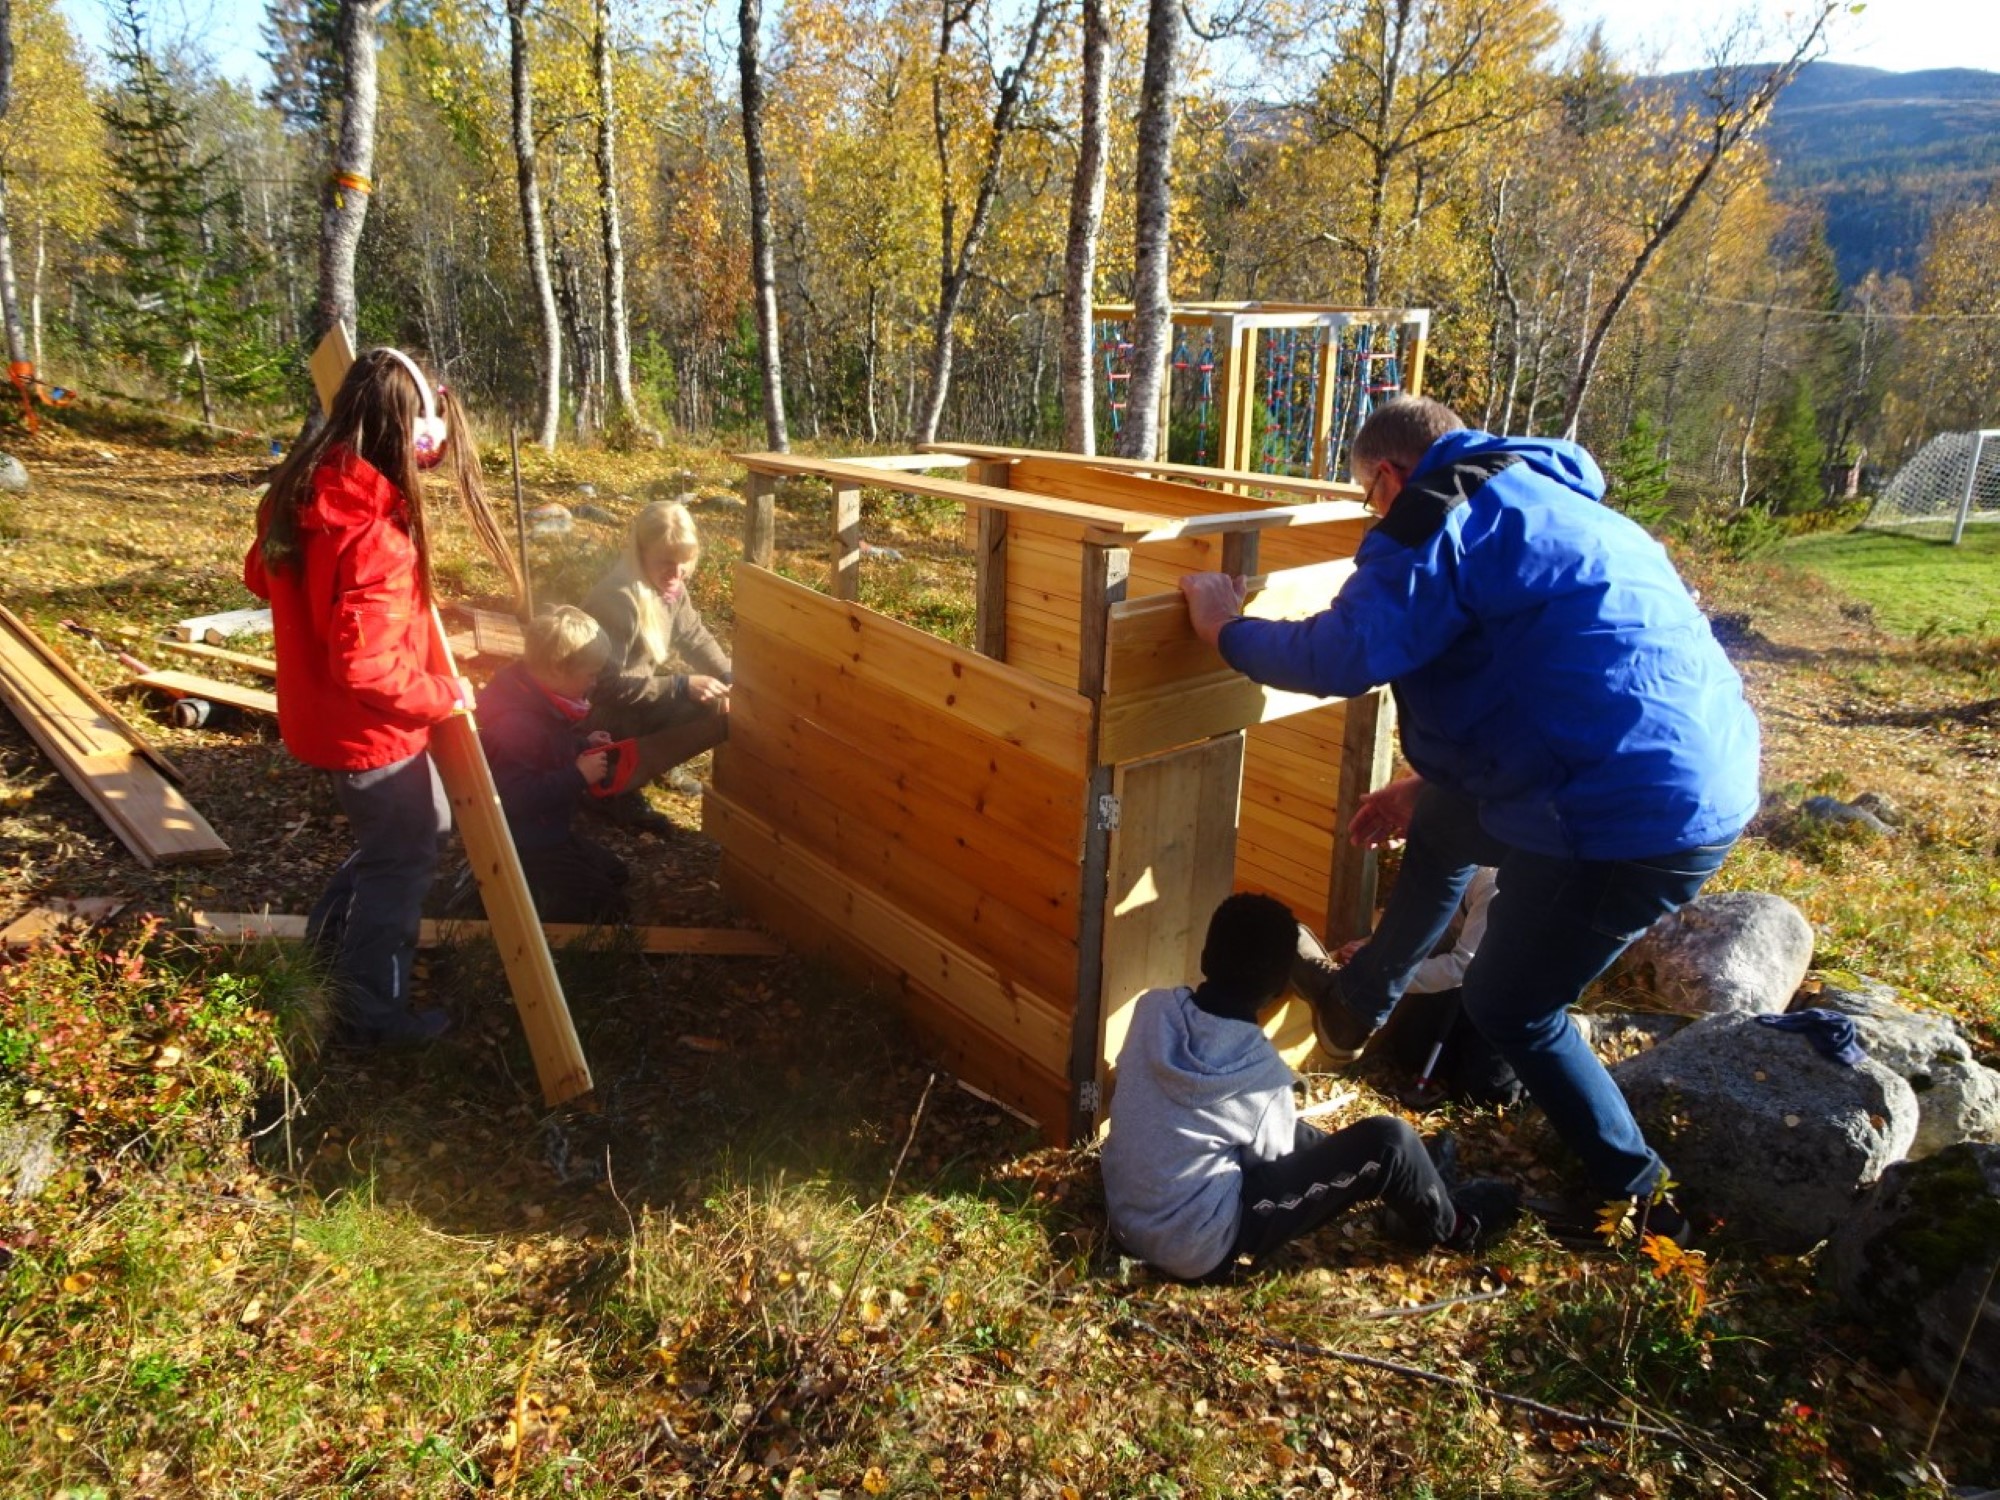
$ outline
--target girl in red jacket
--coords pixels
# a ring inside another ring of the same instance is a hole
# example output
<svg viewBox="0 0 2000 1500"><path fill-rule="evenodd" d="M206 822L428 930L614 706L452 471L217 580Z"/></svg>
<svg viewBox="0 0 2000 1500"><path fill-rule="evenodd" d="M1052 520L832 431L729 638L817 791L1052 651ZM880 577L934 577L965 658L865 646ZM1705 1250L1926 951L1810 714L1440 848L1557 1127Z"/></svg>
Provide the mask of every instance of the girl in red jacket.
<svg viewBox="0 0 2000 1500"><path fill-rule="evenodd" d="M435 1038L449 1025L443 1010L410 1011L409 983L422 906L450 823L449 806L427 750L431 726L473 705L469 683L433 669L430 567L422 470L444 465L480 541L518 589L518 573L483 493L476 452L457 396L441 387L434 393L416 364L398 351L378 348L358 358L336 393L328 420L281 465L259 508L258 536L245 561L244 582L273 608L280 734L296 758L328 772L357 842L308 918L308 938L334 962L341 1036L362 1046L404 1043Z"/></svg>

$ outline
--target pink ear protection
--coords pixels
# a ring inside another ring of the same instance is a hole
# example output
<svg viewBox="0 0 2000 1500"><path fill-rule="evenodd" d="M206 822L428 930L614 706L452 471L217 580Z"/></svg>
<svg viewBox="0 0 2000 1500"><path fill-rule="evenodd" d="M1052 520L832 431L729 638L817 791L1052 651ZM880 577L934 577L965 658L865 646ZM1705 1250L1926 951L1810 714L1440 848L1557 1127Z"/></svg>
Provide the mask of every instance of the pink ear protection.
<svg viewBox="0 0 2000 1500"><path fill-rule="evenodd" d="M387 354L405 367L416 383L422 400L422 413L414 422L412 444L418 467L425 469L433 468L442 460L449 437L448 423L438 414L431 386L417 364L399 350L385 347L380 352Z"/></svg>

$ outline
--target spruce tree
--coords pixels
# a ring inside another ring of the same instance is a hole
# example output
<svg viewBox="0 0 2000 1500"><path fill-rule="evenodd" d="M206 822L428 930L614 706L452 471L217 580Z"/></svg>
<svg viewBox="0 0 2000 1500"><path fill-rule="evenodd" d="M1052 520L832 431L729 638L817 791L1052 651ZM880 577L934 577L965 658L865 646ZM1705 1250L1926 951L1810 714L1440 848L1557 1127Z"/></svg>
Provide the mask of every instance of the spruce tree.
<svg viewBox="0 0 2000 1500"><path fill-rule="evenodd" d="M1809 380L1802 377L1795 380L1788 400L1778 409L1767 431L1759 458L1759 481L1756 497L1764 509L1776 515L1798 515L1817 509L1825 500L1824 466L1827 458Z"/></svg>
<svg viewBox="0 0 2000 1500"><path fill-rule="evenodd" d="M265 309L246 304L262 258L240 233L239 191L223 176L219 155L199 153L192 132L193 112L150 49L140 0L124 0L113 21L111 56L119 80L101 111L110 132L109 151L118 224L102 240L121 263L109 318L120 346L181 394L194 387L205 421L214 423L218 396L246 394L269 383L276 363L259 334Z"/></svg>

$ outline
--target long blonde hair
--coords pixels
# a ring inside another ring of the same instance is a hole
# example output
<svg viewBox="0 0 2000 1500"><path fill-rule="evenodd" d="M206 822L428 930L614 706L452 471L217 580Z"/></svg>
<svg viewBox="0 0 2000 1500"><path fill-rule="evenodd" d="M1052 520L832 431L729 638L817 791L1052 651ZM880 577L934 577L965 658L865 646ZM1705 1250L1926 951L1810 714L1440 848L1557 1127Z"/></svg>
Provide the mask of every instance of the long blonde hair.
<svg viewBox="0 0 2000 1500"><path fill-rule="evenodd" d="M628 533L627 567L633 578L626 588L634 603L640 637L654 663L666 660L671 646L671 622L661 597L649 581L645 560L652 551L661 546L684 548L698 556L700 543L694 520L686 506L677 501L656 501L644 506L634 517Z"/></svg>

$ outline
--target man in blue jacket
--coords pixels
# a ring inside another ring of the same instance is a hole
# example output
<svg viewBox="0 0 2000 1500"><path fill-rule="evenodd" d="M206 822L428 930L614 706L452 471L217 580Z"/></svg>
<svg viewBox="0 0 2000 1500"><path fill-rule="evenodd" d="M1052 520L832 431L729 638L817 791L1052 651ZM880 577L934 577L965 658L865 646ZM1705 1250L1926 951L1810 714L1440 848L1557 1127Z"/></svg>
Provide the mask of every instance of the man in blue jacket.
<svg viewBox="0 0 2000 1500"><path fill-rule="evenodd" d="M1660 1194L1666 1173L1610 1077L1565 1013L1584 988L1657 919L1690 900L1718 867L1758 804L1758 730L1737 676L1661 547L1636 524L1601 504L1605 481L1589 454L1567 441L1503 438L1469 429L1441 403L1409 397L1378 408L1355 438L1352 469L1380 518L1356 554L1356 571L1327 610L1303 622L1241 619L1241 581L1214 573L1182 579L1194 626L1236 669L1265 686L1349 698L1387 682L1395 693L1404 755L1418 774L1366 798L1349 829L1360 844L1408 837L1400 874L1382 923L1349 965L1337 971L1303 931L1298 985L1314 1004L1321 1045L1338 1060L1357 1056L1447 926L1466 884L1481 864L1500 872L1485 937L1463 980L1465 1013L1501 1051L1605 1198L1632 1198L1650 1210L1649 1229L1685 1238L1686 1224Z"/></svg>

